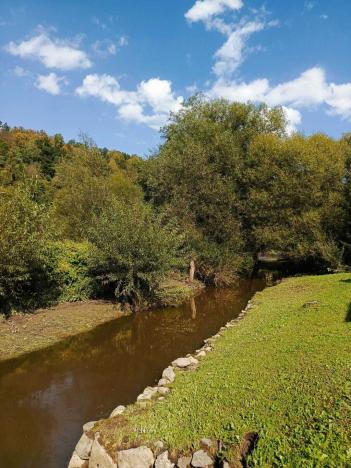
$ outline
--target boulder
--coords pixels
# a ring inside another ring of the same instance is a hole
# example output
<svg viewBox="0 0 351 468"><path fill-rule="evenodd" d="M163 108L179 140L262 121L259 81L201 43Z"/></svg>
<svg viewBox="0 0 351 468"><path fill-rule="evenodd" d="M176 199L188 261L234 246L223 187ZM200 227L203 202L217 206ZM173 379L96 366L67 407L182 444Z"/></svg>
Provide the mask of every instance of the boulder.
<svg viewBox="0 0 351 468"><path fill-rule="evenodd" d="M189 468L190 466L191 460L191 456L182 456L184 457L180 457L177 462L177 467L180 468Z"/></svg>
<svg viewBox="0 0 351 468"><path fill-rule="evenodd" d="M69 465L68 463L68 468L88 468L88 461L86 460L81 459L75 451L74 451L70 460Z"/></svg>
<svg viewBox="0 0 351 468"><path fill-rule="evenodd" d="M212 458L208 455L208 453L203 450L199 450L194 453L192 458L191 461L191 465L195 468L208 468L213 466L213 462Z"/></svg>
<svg viewBox="0 0 351 468"><path fill-rule="evenodd" d="M117 453L117 458L118 468L151 468L154 463L154 456L152 452L148 447L144 446L140 446L140 447L124 450Z"/></svg>
<svg viewBox="0 0 351 468"><path fill-rule="evenodd" d="M164 445L164 443L160 440L158 440L154 442L153 445L156 450L160 450L159 451L163 449Z"/></svg>
<svg viewBox="0 0 351 468"><path fill-rule="evenodd" d="M158 387L146 387L142 394L141 394L137 397L137 401L150 400L155 396L158 390Z"/></svg>
<svg viewBox="0 0 351 468"><path fill-rule="evenodd" d="M208 438L202 438L200 441L201 444L205 447L210 448L212 445L212 440Z"/></svg>
<svg viewBox="0 0 351 468"><path fill-rule="evenodd" d="M177 359L172 362L172 366L180 368L186 368L193 365L197 365L199 361L191 356L190 357L180 358Z"/></svg>
<svg viewBox="0 0 351 468"><path fill-rule="evenodd" d="M89 468L117 468L117 465L112 459L103 446L99 443L97 439L95 439L92 446L91 455L89 461Z"/></svg>
<svg viewBox="0 0 351 468"><path fill-rule="evenodd" d="M175 374L174 370L172 366L169 366L163 371L162 376L163 379L167 379L168 382L173 382L175 379Z"/></svg>
<svg viewBox="0 0 351 468"><path fill-rule="evenodd" d="M169 381L168 379L163 378L159 380L158 385L159 386L161 387L166 385L170 382Z"/></svg>
<svg viewBox="0 0 351 468"><path fill-rule="evenodd" d="M122 405L120 405L116 407L111 413L109 417L111 418L121 414L126 410L126 407Z"/></svg>
<svg viewBox="0 0 351 468"><path fill-rule="evenodd" d="M158 393L161 393L159 394L164 395L170 392L170 389L167 387L158 387L158 391L157 389Z"/></svg>
<svg viewBox="0 0 351 468"><path fill-rule="evenodd" d="M202 350L197 353L196 358L200 358L206 356L206 352L203 350Z"/></svg>
<svg viewBox="0 0 351 468"><path fill-rule="evenodd" d="M169 459L168 455L168 451L165 451L156 458L155 467L156 468L172 468L174 467L174 463L172 463Z"/></svg>
<svg viewBox="0 0 351 468"><path fill-rule="evenodd" d="M85 432L89 432L94 426L97 422L98 421L90 421L92 422L88 422L83 425L83 431Z"/></svg>
<svg viewBox="0 0 351 468"><path fill-rule="evenodd" d="M86 433L83 433L75 448L75 451L81 459L86 460L88 460L90 456L93 442L93 439L87 436Z"/></svg>

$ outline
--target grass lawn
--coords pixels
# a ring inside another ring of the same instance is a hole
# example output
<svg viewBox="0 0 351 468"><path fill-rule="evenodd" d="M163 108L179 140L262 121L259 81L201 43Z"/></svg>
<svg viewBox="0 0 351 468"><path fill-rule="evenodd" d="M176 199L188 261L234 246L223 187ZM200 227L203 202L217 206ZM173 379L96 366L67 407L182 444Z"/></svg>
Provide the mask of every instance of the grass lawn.
<svg viewBox="0 0 351 468"><path fill-rule="evenodd" d="M256 294L253 301L254 307L243 320L224 332L214 345L214 350L203 359L195 371L179 372L168 396L162 401L154 401L147 409L132 404L122 416L102 421L95 427L109 451L114 452L117 447L123 447L136 441L148 442L162 439L170 449L186 450L199 446L199 440L204 437L219 438L229 445L238 443L246 432L257 431L260 437L258 445L248 461L250 466L329 467L351 466L351 274L330 275L290 278L273 287ZM227 458L234 457L235 449L228 449Z"/></svg>

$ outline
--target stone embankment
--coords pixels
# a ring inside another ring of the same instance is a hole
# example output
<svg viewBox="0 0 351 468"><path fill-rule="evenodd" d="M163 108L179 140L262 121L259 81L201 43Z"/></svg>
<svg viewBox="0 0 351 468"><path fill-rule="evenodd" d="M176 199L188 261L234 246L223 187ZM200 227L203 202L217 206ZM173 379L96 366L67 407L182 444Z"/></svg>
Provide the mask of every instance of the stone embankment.
<svg viewBox="0 0 351 468"><path fill-rule="evenodd" d="M67 468L191 468L210 468L216 466L227 468L244 466L247 453L252 449L257 439L257 434L251 432L245 436L239 451L240 458L237 463L231 464L224 459L220 459L218 454L221 450L221 441L208 438L200 439L198 448L189 454L183 456L181 451L168 447L160 440L145 445L133 446L124 450L118 450L115 454L108 453L99 438L99 433L92 431L97 421L87 422L83 427L83 433L75 448ZM136 404L142 407L147 407L153 400L164 400L171 391L169 386L175 379L178 372L191 371L197 368L202 358L212 351L215 342L225 330L232 327L243 318L252 305L250 300L245 309L235 318L222 327L218 333L204 341L204 345L193 354L176 359L163 371L162 376L157 385L153 387L149 386L137 397ZM110 413L110 418L121 416L127 410L125 406L119 405ZM182 454L176 457L175 453Z"/></svg>

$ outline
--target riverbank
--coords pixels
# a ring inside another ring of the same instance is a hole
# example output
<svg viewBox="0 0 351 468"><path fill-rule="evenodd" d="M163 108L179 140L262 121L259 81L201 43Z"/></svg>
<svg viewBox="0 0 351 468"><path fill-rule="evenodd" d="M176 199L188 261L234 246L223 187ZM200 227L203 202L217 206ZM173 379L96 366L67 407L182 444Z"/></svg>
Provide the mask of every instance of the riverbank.
<svg viewBox="0 0 351 468"><path fill-rule="evenodd" d="M176 380L166 386L171 390L164 398L155 393L150 402L141 400L141 404L130 405L121 415L101 421L87 431L90 437L96 436L95 455L102 445L115 461L118 451L144 445L154 449L158 440L158 451L168 449L170 458L174 461L180 454L186 455L200 448L200 439L207 438L221 442L220 451L215 454L237 466L239 448L245 434L255 432L259 437L258 445L248 460L250 466L280 465L299 466L302 461L309 466L347 466L351 461L351 390L350 367L351 343L351 273L331 275L289 278L273 288L268 288L254 296L252 309L246 317L221 332L221 336L210 344L214 349L200 361L193 371L176 371ZM212 448L208 453L215 455Z"/></svg>
<svg viewBox="0 0 351 468"><path fill-rule="evenodd" d="M8 319L3 318L0 322L0 361L15 358L21 355L54 345L60 341L75 335L86 332L102 324L120 317L124 315L121 311L117 304L106 301L85 301L87 302L66 303L60 304L48 309L40 309L33 313L26 313L14 314Z"/></svg>
<svg viewBox="0 0 351 468"><path fill-rule="evenodd" d="M122 309L120 304L101 300L91 300L82 302L63 303L47 309L39 309L32 313L15 313L10 318L0 317L0 362L6 360L18 357L24 354L54 345L65 339L88 331L104 323L124 316L130 312L127 308ZM177 306L193 296L205 286L196 280L191 284L185 282L183 278L173 276L164 281L158 290L156 299L158 307Z"/></svg>

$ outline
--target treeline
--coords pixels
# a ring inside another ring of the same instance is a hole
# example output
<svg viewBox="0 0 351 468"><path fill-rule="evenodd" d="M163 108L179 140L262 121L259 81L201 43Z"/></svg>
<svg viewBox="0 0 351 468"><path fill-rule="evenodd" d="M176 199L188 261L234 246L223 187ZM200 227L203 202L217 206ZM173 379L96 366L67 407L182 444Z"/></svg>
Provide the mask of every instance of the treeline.
<svg viewBox="0 0 351 468"><path fill-rule="evenodd" d="M335 140L321 134L305 137L298 134L287 137L285 116L281 109L219 101L207 101L198 97L190 99L182 111L172 117L163 131L163 144L148 160L116 151L98 148L87 138L66 143L60 135L51 137L43 133L0 125L0 308L4 313L14 309L28 309L64 300L79 300L95 297L114 297L135 307L152 300L161 281L175 270L185 274L191 259L195 262L197 278L214 285L228 285L238 276L251 274L259 254L280 254L312 269L334 268L341 263L350 261L351 184L350 179L351 135Z"/></svg>

